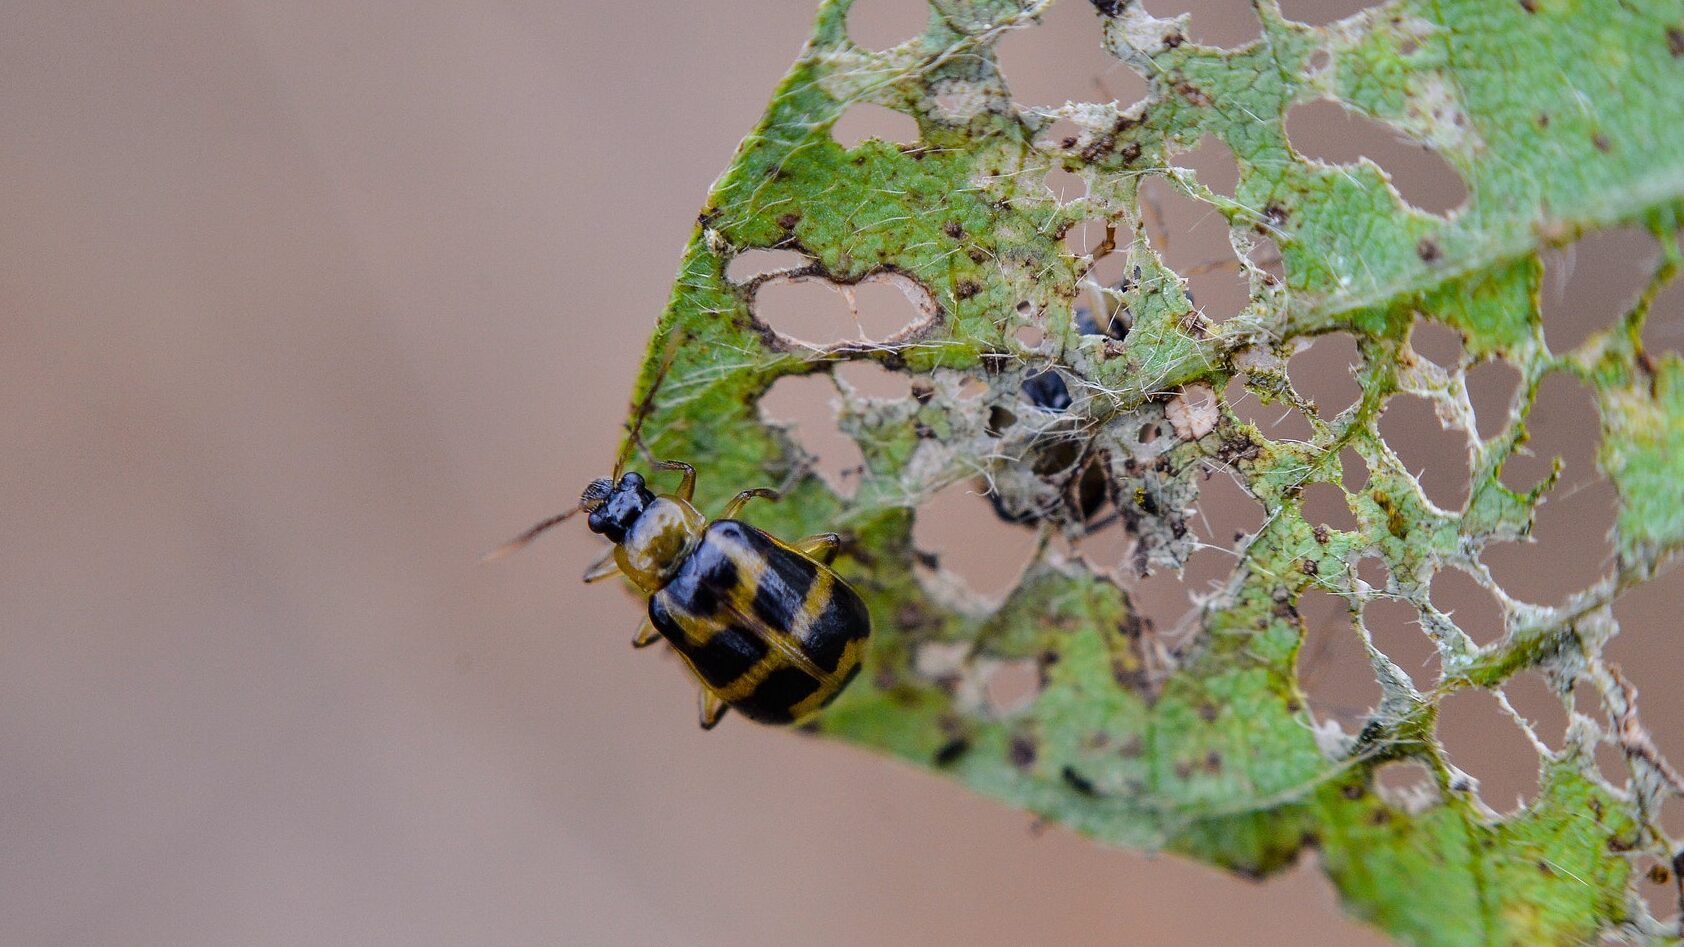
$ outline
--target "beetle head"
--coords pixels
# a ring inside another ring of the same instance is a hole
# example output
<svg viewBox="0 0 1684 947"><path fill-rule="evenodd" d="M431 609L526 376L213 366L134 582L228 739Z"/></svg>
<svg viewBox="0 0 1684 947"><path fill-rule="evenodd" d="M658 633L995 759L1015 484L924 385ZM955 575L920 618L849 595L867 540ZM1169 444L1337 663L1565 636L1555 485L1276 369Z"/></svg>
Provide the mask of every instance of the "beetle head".
<svg viewBox="0 0 1684 947"><path fill-rule="evenodd" d="M580 508L589 511L588 525L592 532L604 535L613 542L620 543L632 525L655 498L654 494L647 489L644 478L639 473L629 472L621 476L617 483L605 478L594 480L585 488L580 501Z"/></svg>

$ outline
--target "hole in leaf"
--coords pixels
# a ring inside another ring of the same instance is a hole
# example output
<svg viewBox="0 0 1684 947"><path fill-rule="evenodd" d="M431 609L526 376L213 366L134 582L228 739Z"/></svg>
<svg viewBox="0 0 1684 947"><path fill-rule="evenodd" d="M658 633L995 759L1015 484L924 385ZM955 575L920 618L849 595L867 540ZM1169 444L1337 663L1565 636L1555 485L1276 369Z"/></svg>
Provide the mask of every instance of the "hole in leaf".
<svg viewBox="0 0 1684 947"><path fill-rule="evenodd" d="M854 495L863 466L863 455L854 440L839 429L835 414L836 390L832 381L824 374L801 376L786 376L777 380L759 402L760 415L766 422L794 424L791 435L811 458L815 472L839 495L845 498Z"/></svg>
<svg viewBox="0 0 1684 947"><path fill-rule="evenodd" d="M1369 471L1365 461L1355 448L1347 446L1340 451L1341 475L1341 483L1347 493L1356 493L1365 489L1369 479Z"/></svg>
<svg viewBox="0 0 1684 947"><path fill-rule="evenodd" d="M913 526L913 541L918 549L937 555L941 568L957 577L968 591L988 601L999 602L1014 586L1036 548L1036 536L1033 530L1025 530L999 520L989 499L981 492L987 485L968 480L946 486L918 507Z"/></svg>
<svg viewBox="0 0 1684 947"><path fill-rule="evenodd" d="M1674 842L1684 842L1684 798L1673 796L1666 799L1662 806L1661 822L1663 829Z"/></svg>
<svg viewBox="0 0 1684 947"><path fill-rule="evenodd" d="M1362 727L1371 709L1381 702L1382 690L1358 634L1352 625L1346 600L1333 594L1312 589L1301 594L1297 608L1306 631L1297 659L1298 681L1317 720L1336 720L1346 732L1354 732Z"/></svg>
<svg viewBox="0 0 1684 947"><path fill-rule="evenodd" d="M990 390L989 385L977 377L971 376L965 378L959 389L959 396L961 400L975 400Z"/></svg>
<svg viewBox="0 0 1684 947"><path fill-rule="evenodd" d="M1416 609L1405 601L1380 597L1364 604L1363 621L1375 646L1409 676L1419 690L1431 689L1439 679L1440 659L1437 647L1422 629Z"/></svg>
<svg viewBox="0 0 1684 947"><path fill-rule="evenodd" d="M1160 1L1153 5L1153 15L1165 20L1184 13L1190 13L1187 29L1188 39L1197 44L1233 49L1251 42L1261 37L1262 27L1249 0L1182 0L1175 2Z"/></svg>
<svg viewBox="0 0 1684 947"><path fill-rule="evenodd" d="M1684 354L1684 281L1676 279L1661 291L1653 301L1643 329L1642 337L1645 350L1656 356L1666 353Z"/></svg>
<svg viewBox="0 0 1684 947"><path fill-rule="evenodd" d="M1201 481L1191 524L1195 534L1204 542L1222 549L1232 549L1246 538L1256 534L1262 527L1266 513L1264 506L1241 486L1233 474L1217 468ZM1237 558L1229 556L1230 563L1237 563Z"/></svg>
<svg viewBox="0 0 1684 947"><path fill-rule="evenodd" d="M1376 791L1383 801L1406 812L1415 813L1424 811L1438 802L1440 798L1437 782L1431 770L1421 762L1413 760L1399 760L1386 763L1379 767L1375 775Z"/></svg>
<svg viewBox="0 0 1684 947"><path fill-rule="evenodd" d="M874 362L865 360L851 360L836 364L833 368L833 374L842 381L859 396L881 399L901 399L908 395L911 381L906 374L889 370Z"/></svg>
<svg viewBox="0 0 1684 947"><path fill-rule="evenodd" d="M1209 595L1219 583L1231 574L1236 561L1233 555L1221 549L1202 547L1190 554L1180 572L1160 566L1144 577L1135 574L1130 565L1125 587L1131 603L1139 614L1148 620L1163 640L1174 646L1196 631L1199 601Z"/></svg>
<svg viewBox="0 0 1684 947"><path fill-rule="evenodd" d="M1028 658L1007 661L989 662L992 666L985 669L984 696L994 713L1002 716L1014 713L1027 707L1038 695L1041 689L1040 674L1036 661Z"/></svg>
<svg viewBox="0 0 1684 947"><path fill-rule="evenodd" d="M1658 919L1667 919L1678 913L1682 908L1679 883L1674 875L1670 864L1652 856L1643 856L1635 861L1633 867L1637 893L1645 902L1651 915Z"/></svg>
<svg viewBox="0 0 1684 947"><path fill-rule="evenodd" d="M1545 251L1540 303L1546 342L1553 352L1565 352L1575 348L1594 332L1612 327L1630 308L1652 276L1660 253L1654 237L1635 226L1589 232L1568 247Z"/></svg>
<svg viewBox="0 0 1684 947"><path fill-rule="evenodd" d="M1029 349L1038 349L1046 339L1046 331L1038 325L1024 325L1014 331L1013 336L1020 344Z"/></svg>
<svg viewBox="0 0 1684 947"><path fill-rule="evenodd" d="M1491 545L1481 557L1506 593L1521 600L1539 604L1561 604L1571 595L1587 588L1611 570L1614 552L1611 534L1617 512L1617 498L1610 484L1600 480L1587 486L1553 490L1538 506L1530 542L1508 542Z"/></svg>
<svg viewBox="0 0 1684 947"><path fill-rule="evenodd" d="M1236 376L1225 389L1224 397L1230 408L1241 420L1255 426L1262 435L1272 440L1309 441L1313 435L1309 420L1296 408L1279 400L1265 405L1257 395L1244 385L1240 377Z"/></svg>
<svg viewBox="0 0 1684 947"><path fill-rule="evenodd" d="M1480 437L1487 440L1497 435L1507 427L1515 393L1521 381L1520 371L1508 362L1493 358L1487 358L1477 363L1465 373L1464 382L1469 399L1475 413L1477 430Z"/></svg>
<svg viewBox="0 0 1684 947"><path fill-rule="evenodd" d="M1054 167L1046 173L1045 185L1055 199L1063 205L1085 197L1087 193L1087 183L1080 175L1060 167Z"/></svg>
<svg viewBox="0 0 1684 947"><path fill-rule="evenodd" d="M1626 592L1614 602L1613 613L1623 630L1606 645L1603 655L1640 689L1639 711L1660 751L1676 766L1684 765L1684 728L1677 723L1684 720L1684 689L1678 686L1677 669L1684 668L1684 634L1679 634L1679 616L1684 615L1684 567L1674 565L1671 570Z"/></svg>
<svg viewBox="0 0 1684 947"><path fill-rule="evenodd" d="M1335 485L1324 483L1309 483L1303 489L1301 495L1302 512L1305 520L1313 525L1323 524L1337 530L1354 531L1359 525L1347 502L1345 492Z"/></svg>
<svg viewBox="0 0 1684 947"><path fill-rule="evenodd" d="M1102 29L1089 4L1056 3L1042 15L1042 24L1033 28L1009 31L996 46L997 61L1014 100L1022 104L1054 107L1070 102L1117 102L1124 107L1147 96L1147 82L1102 48Z"/></svg>
<svg viewBox="0 0 1684 947"><path fill-rule="evenodd" d="M1501 478L1504 484L1517 491L1525 492L1549 475L1556 457L1560 457L1563 464L1561 480L1554 492L1591 482L1597 476L1594 460L1599 438L1600 416L1592 393L1569 375L1554 372L1540 383L1536 401L1526 418L1529 440L1506 461Z"/></svg>
<svg viewBox="0 0 1684 947"><path fill-rule="evenodd" d="M1469 496L1470 480L1466 442L1462 432L1443 427L1430 401L1417 396L1399 394L1386 401L1380 421L1381 438L1395 452L1406 469L1416 477L1427 497L1441 509L1452 511L1461 509Z"/></svg>
<svg viewBox="0 0 1684 947"><path fill-rule="evenodd" d="M1433 605L1441 611L1451 616L1453 622L1476 644L1484 646L1500 639L1505 631L1501 605L1493 593L1479 584L1473 576L1457 568L1444 568L1435 573L1432 579L1429 596Z"/></svg>
<svg viewBox="0 0 1684 947"><path fill-rule="evenodd" d="M1191 303L1212 322L1220 322L1238 313L1250 302L1249 284L1234 253L1227 219L1212 205L1184 195L1159 178L1154 177L1143 184L1140 193L1149 236L1166 264L1186 280Z"/></svg>
<svg viewBox="0 0 1684 947"><path fill-rule="evenodd" d="M1375 591L1385 591L1388 585L1390 572L1383 560L1376 556L1367 556L1359 560L1357 567L1357 577L1371 589Z"/></svg>
<svg viewBox="0 0 1684 947"><path fill-rule="evenodd" d="M1212 135L1206 135L1200 139L1195 148L1190 151L1173 157L1171 163L1194 171L1200 184L1221 195L1232 197L1237 187L1239 172L1237 164L1232 152L1224 142Z"/></svg>
<svg viewBox="0 0 1684 947"><path fill-rule="evenodd" d="M1100 248L1104 241L1106 220L1097 218L1083 221L1067 230L1064 240L1066 248L1073 257L1084 257ZM1095 259L1084 279L1102 287L1117 287L1122 283L1127 267L1127 254L1118 248ZM1090 310L1104 308L1108 301L1097 299L1090 294L1078 298L1078 303L1085 303Z"/></svg>
<svg viewBox="0 0 1684 947"><path fill-rule="evenodd" d="M1334 165L1352 164L1366 156L1388 174L1394 187L1407 203L1424 211L1444 215L1462 205L1468 196L1466 185L1455 169L1434 150L1404 139L1399 131L1384 123L1344 108L1338 103L1324 99L1295 105L1287 115L1287 133L1293 147L1303 155Z"/></svg>
<svg viewBox="0 0 1684 947"><path fill-rule="evenodd" d="M1035 137L1037 147L1050 152L1069 152L1078 148L1081 129L1074 121L1068 118L1060 117L1044 127Z"/></svg>
<svg viewBox="0 0 1684 947"><path fill-rule="evenodd" d="M1317 49L1309 56L1306 72L1312 74L1318 73L1327 69L1331 61L1331 54L1325 49Z"/></svg>
<svg viewBox="0 0 1684 947"><path fill-rule="evenodd" d="M1609 742L1599 742L1594 752L1594 763L1603 780L1615 788L1623 788L1630 778L1630 772L1624 755L1619 748Z"/></svg>
<svg viewBox="0 0 1684 947"><path fill-rule="evenodd" d="M864 142L873 139L894 144L912 143L919 140L920 132L914 118L906 114L886 107L868 103L857 103L849 106L831 129L832 138L844 149L852 149Z"/></svg>
<svg viewBox="0 0 1684 947"><path fill-rule="evenodd" d="M985 430L989 436L998 437L1017 422L1017 416L1012 412L1001 405L995 405L990 408L989 415Z"/></svg>
<svg viewBox="0 0 1684 947"><path fill-rule="evenodd" d="M1281 7L1283 14L1289 18L1314 25L1325 25L1380 5L1366 0L1282 0Z"/></svg>
<svg viewBox="0 0 1684 947"><path fill-rule="evenodd" d="M1567 724L1567 713L1561 701L1550 687L1542 673L1535 671L1527 671L1511 677L1501 688L1515 711L1529 721L1536 736L1552 749L1558 750L1564 746Z"/></svg>
<svg viewBox="0 0 1684 947"><path fill-rule="evenodd" d="M1322 420L1330 419L1357 401L1362 391L1354 373L1359 363L1355 339L1347 333L1339 332L1316 336L1308 347L1294 354L1288 362L1288 373L1295 389L1301 396L1315 404Z"/></svg>
<svg viewBox="0 0 1684 947"><path fill-rule="evenodd" d="M854 43L867 49L882 50L896 46L923 33L927 26L930 12L928 6L920 0L856 0L847 11L847 32Z"/></svg>
<svg viewBox="0 0 1684 947"><path fill-rule="evenodd" d="M878 274L852 286L842 286L820 278L775 279L759 286L752 304L755 315L770 328L789 339L815 347L850 341L882 341L929 318L908 296L910 281L898 276Z"/></svg>
<svg viewBox="0 0 1684 947"><path fill-rule="evenodd" d="M745 283L757 276L776 271L805 266L812 261L807 257L794 251L765 249L750 249L739 254L728 263L726 274L728 281L739 284Z"/></svg>
<svg viewBox="0 0 1684 947"><path fill-rule="evenodd" d="M1497 813L1509 813L1523 807L1537 794L1540 760L1534 748L1516 723L1501 707L1492 693L1478 689L1466 689L1449 694L1440 703L1436 732L1454 765L1479 781L1479 797Z"/></svg>
<svg viewBox="0 0 1684 947"><path fill-rule="evenodd" d="M1444 324L1422 320L1417 320L1412 327L1409 342L1412 349L1419 355L1446 369L1453 369L1458 366L1464 351L1463 340L1460 332Z"/></svg>

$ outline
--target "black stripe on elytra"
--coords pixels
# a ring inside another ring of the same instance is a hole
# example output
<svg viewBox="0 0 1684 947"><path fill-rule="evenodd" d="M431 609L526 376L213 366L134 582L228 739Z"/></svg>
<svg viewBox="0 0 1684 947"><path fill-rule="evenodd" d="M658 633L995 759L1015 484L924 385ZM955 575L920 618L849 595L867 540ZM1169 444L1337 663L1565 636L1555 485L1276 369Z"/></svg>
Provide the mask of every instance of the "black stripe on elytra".
<svg viewBox="0 0 1684 947"><path fill-rule="evenodd" d="M708 684L717 689L723 689L743 675L767 654L768 646L759 636L749 629L734 625L717 629L705 645L688 649L687 653L698 672Z"/></svg>
<svg viewBox="0 0 1684 947"><path fill-rule="evenodd" d="M665 601L668 593L664 590L649 598L648 611L651 621L659 632L673 645L682 650L688 649L687 639L682 627L673 616Z"/></svg>
<svg viewBox="0 0 1684 947"><path fill-rule="evenodd" d="M847 644L851 641L866 637L870 629L870 616L863 602L853 590L840 581L832 585L831 593L809 625L802 641L803 650L819 667L828 672L836 670Z"/></svg>
<svg viewBox="0 0 1684 947"><path fill-rule="evenodd" d="M698 618L711 617L720 611L724 601L739 583L739 570L720 543L704 540L681 565L678 572L664 589L672 594L684 610Z"/></svg>
<svg viewBox="0 0 1684 947"><path fill-rule="evenodd" d="M787 665L774 668L746 698L732 705L747 717L763 722L774 723L788 722L793 719L793 708L821 687L820 682L796 666Z"/></svg>

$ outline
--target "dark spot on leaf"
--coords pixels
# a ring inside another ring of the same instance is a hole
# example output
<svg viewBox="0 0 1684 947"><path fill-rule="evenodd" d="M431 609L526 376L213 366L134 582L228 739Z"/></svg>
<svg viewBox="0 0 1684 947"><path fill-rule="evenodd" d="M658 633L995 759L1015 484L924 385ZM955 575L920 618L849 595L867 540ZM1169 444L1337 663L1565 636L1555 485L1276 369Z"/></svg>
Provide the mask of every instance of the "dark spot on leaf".
<svg viewBox="0 0 1684 947"><path fill-rule="evenodd" d="M1090 0L1098 13L1105 16L1117 16L1122 12L1124 4L1124 0Z"/></svg>
<svg viewBox="0 0 1684 947"><path fill-rule="evenodd" d="M1537 4L1536 0L1519 0L1521 8L1529 14L1536 13L1537 9Z"/></svg>
<svg viewBox="0 0 1684 947"><path fill-rule="evenodd" d="M1173 32L1165 35L1162 39L1165 49L1173 49L1178 47L1183 44L1186 40L1185 36L1179 32Z"/></svg>
<svg viewBox="0 0 1684 947"><path fill-rule="evenodd" d="M1180 94L1190 103L1199 107L1206 107L1212 104L1211 97L1201 89L1187 82L1176 83L1176 91Z"/></svg>
<svg viewBox="0 0 1684 947"><path fill-rule="evenodd" d="M1220 753L1214 750L1210 750L1207 754L1204 760L1204 766L1206 770L1212 773L1216 773L1220 771L1222 766L1222 757Z"/></svg>
<svg viewBox="0 0 1684 947"><path fill-rule="evenodd" d="M1418 255L1422 261L1430 264L1438 260L1442 254L1438 245L1432 239L1423 237L1418 243L1416 250Z"/></svg>
<svg viewBox="0 0 1684 947"><path fill-rule="evenodd" d="M1603 134L1599 132L1593 136L1593 145L1600 151L1606 153L1611 150L1611 141Z"/></svg>
<svg viewBox="0 0 1684 947"><path fill-rule="evenodd" d="M1667 46L1672 56L1677 57L1684 57L1684 29L1677 27L1669 27L1666 31Z"/></svg>
<svg viewBox="0 0 1684 947"><path fill-rule="evenodd" d="M1305 575L1314 576L1319 573L1319 566L1315 560L1305 559L1300 563L1300 569Z"/></svg>
<svg viewBox="0 0 1684 947"><path fill-rule="evenodd" d="M1651 882L1658 885L1663 885L1667 883L1671 880L1671 873L1666 866L1659 863L1655 863L1649 868L1648 877Z"/></svg>
<svg viewBox="0 0 1684 947"><path fill-rule="evenodd" d="M1215 704L1208 702L1203 702L1199 707L1198 713L1201 719L1207 722L1211 722L1217 719L1219 713L1219 709Z"/></svg>
<svg viewBox="0 0 1684 947"><path fill-rule="evenodd" d="M954 294L957 299L962 300L971 298L979 293L982 289L981 285L974 281L970 280L961 280L955 287Z"/></svg>
<svg viewBox="0 0 1684 947"><path fill-rule="evenodd" d="M1391 812L1384 808L1378 808L1370 815L1370 823L1376 825L1384 825L1390 822L1391 818Z"/></svg>
<svg viewBox="0 0 1684 947"><path fill-rule="evenodd" d="M1061 770L1061 778L1074 791L1085 796L1094 796L1098 794L1092 782L1078 773L1068 765Z"/></svg>
<svg viewBox="0 0 1684 947"><path fill-rule="evenodd" d="M953 764L971 748L970 742L962 737L956 737L946 743L937 750L932 758L935 766L940 767L946 767Z"/></svg>
<svg viewBox="0 0 1684 947"><path fill-rule="evenodd" d="M1033 765L1037 756L1037 751L1034 742L1026 735L1019 734L1013 736L1010 742L1009 751L1010 760L1017 767L1026 769Z"/></svg>
<svg viewBox="0 0 1684 947"><path fill-rule="evenodd" d="M1178 779L1185 781L1189 779L1194 771L1194 767L1192 763L1185 760L1176 762L1174 769L1176 775Z"/></svg>
<svg viewBox="0 0 1684 947"><path fill-rule="evenodd" d="M792 213L787 213L777 217L777 225L782 229L786 231L792 231L800 221L799 215Z"/></svg>
<svg viewBox="0 0 1684 947"><path fill-rule="evenodd" d="M1372 495L1374 500L1386 514L1388 530L1396 539L1406 539L1408 532L1408 523L1407 519L1394 503L1387 493L1376 490Z"/></svg>
<svg viewBox="0 0 1684 947"><path fill-rule="evenodd" d="M1358 783L1349 783L1343 787L1341 791L1345 799L1354 800L1360 799L1364 796L1366 791L1362 784Z"/></svg>
<svg viewBox="0 0 1684 947"><path fill-rule="evenodd" d="M910 391L915 400L921 405L928 404L933 397L934 393L933 386L927 381L921 378L913 381Z"/></svg>
<svg viewBox="0 0 1684 947"><path fill-rule="evenodd" d="M1548 128L1550 121L1550 117L1548 113L1540 112L1535 120L1540 129Z"/></svg>
<svg viewBox="0 0 1684 947"><path fill-rule="evenodd" d="M1327 524L1317 524L1313 531L1315 540L1320 544L1324 545L1329 542L1330 534Z"/></svg>
<svg viewBox="0 0 1684 947"><path fill-rule="evenodd" d="M963 226L957 221L950 220L944 224L943 229L946 234L950 237L956 239L962 238L965 233Z"/></svg>

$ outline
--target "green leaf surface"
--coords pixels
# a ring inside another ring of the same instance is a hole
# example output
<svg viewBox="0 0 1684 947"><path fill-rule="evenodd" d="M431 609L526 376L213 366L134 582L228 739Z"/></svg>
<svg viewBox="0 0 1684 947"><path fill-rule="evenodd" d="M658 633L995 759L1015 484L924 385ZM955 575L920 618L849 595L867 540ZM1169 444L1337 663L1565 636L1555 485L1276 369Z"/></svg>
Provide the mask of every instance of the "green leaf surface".
<svg viewBox="0 0 1684 947"><path fill-rule="evenodd" d="M1095 3L1093 38L1150 83L1144 102L1019 106L996 66L995 46L1009 31L1034 28L1048 1L932 0L927 32L885 52L863 50L847 38L848 0L825 0L809 42L708 197L635 390L632 427L645 453L695 463L705 510L746 486L782 486L786 501L753 509L752 520L780 536L844 532L843 573L869 601L876 625L864 674L807 729L898 756L1044 818L1117 845L1167 850L1254 876L1266 875L1314 849L1351 911L1413 944L1667 942L1679 934L1632 893L1638 857L1672 858L1655 812L1684 786L1647 741L1628 686L1601 658L1618 593L1653 576L1684 540L1684 363L1642 350L1647 305L1678 264L1674 232L1684 200L1684 6L1676 0L1402 0L1320 28L1285 20L1273 0L1259 0L1262 37L1239 50L1201 46L1136 3ZM1496 588L1480 558L1490 543L1525 539L1554 478L1518 494L1498 477L1520 446L1539 383L1557 372L1593 388L1604 420L1598 462L1620 497L1615 560L1602 581L1557 608L1518 602ZM1461 688L1494 688L1524 669L1540 669L1575 715L1563 750L1539 748L1543 790L1525 809L1499 816L1445 757L1434 733L1439 702ZM1538 313L1539 252L1617 223L1647 225L1667 248L1653 284L1627 315L1569 352L1549 350ZM1006 511L1038 512L1042 551L1003 603L968 597L911 540L917 508L939 489L962 481L990 491ZM1328 97L1436 151L1465 181L1467 202L1444 217L1410 207L1371 161L1332 166L1297 154L1284 131L1288 109ZM838 421L865 457L852 497L838 497L785 427L764 420L757 403L775 381L861 359L905 375L916 396L881 401L838 385ZM1131 583L1143 574L1179 570L1193 550L1200 492L1211 475L1233 477L1263 507L1263 526L1234 545L1234 570L1182 629L1154 628L1135 608ZM1251 301L1221 321L1197 308L1148 236L1140 188L1156 179L1225 218ZM920 319L886 338L803 342L778 333L756 312L758 292L793 280L892 281L922 306ZM1301 596L1313 589L1343 598L1385 696L1356 733L1317 718L1300 685ZM1447 427L1465 435L1472 472L1465 509L1438 509L1378 433L1380 411L1400 393L1428 398ZM1311 337L1337 330L1357 338L1363 396L1347 411L1323 415L1295 390L1286 359ZM1423 691L1368 639L1361 606L1380 597L1410 604L1439 649L1443 677ZM1428 585L1443 568L1471 573L1503 603L1505 634L1482 647L1428 600ZM1132 550L1123 562L1094 562L1054 540L1084 531L1067 493L1084 474L1101 484ZM1514 365L1525 383L1507 427L1482 440L1464 386L1466 369L1487 358ZM894 108L917 120L919 140L838 146L830 128L861 102ZM1225 394L1236 377L1248 393L1309 418L1308 441L1272 440L1236 415ZM1067 232L1103 219L1131 280L1105 288L1085 278L1097 259L1068 249ZM1175 161L1207 135L1226 144L1240 168L1234 196L1216 194ZM1305 520L1301 494L1319 482L1342 491L1359 526L1344 532ZM1411 329L1428 320L1457 330L1466 355L1442 367L1414 354ZM797 250L806 264L736 283L726 276L731 260L755 249ZM1065 412L1036 410L1023 400L1026 377L1057 370L1074 399ZM1030 667L1039 684L1020 706L990 700L990 676ZM1128 326L1121 338L1082 334L1075 308L1098 300ZM1610 785L1591 761L1599 740L1625 751L1630 779ZM1386 766L1416 766L1427 785L1405 798L1376 779ZM1088 193L1062 204L1044 181L1054 168L1080 175ZM1368 482L1346 493L1339 455L1349 447L1367 464ZM1392 578L1376 589L1355 574L1361 558L1378 558ZM1601 696L1605 718L1573 696L1579 681Z"/></svg>

